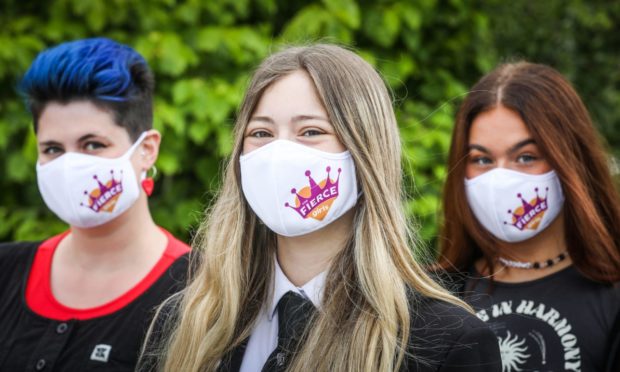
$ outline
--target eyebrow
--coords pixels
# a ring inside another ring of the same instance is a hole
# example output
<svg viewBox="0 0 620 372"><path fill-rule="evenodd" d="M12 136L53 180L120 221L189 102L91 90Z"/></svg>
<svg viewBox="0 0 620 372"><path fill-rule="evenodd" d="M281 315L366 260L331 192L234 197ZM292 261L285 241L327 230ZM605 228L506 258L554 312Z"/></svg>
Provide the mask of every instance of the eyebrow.
<svg viewBox="0 0 620 372"><path fill-rule="evenodd" d="M78 139L78 142L83 142L95 137L97 137L97 135L89 133L83 136Z"/></svg>
<svg viewBox="0 0 620 372"><path fill-rule="evenodd" d="M530 144L535 144L535 141L532 139L531 138L521 141L513 146L509 149L509 153L513 153L517 151L523 147Z"/></svg>
<svg viewBox="0 0 620 372"><path fill-rule="evenodd" d="M513 146L508 150L508 153L513 153L517 151L523 147L530 144L536 144L536 143L533 139L529 138L519 142ZM486 147L476 144L472 144L467 147L469 151L473 150L477 150L488 154L492 153Z"/></svg>
<svg viewBox="0 0 620 372"><path fill-rule="evenodd" d="M489 154L490 152L488 149L483 146L475 144L471 144L468 146L468 150L470 151L472 150L476 150Z"/></svg>
<svg viewBox="0 0 620 372"><path fill-rule="evenodd" d="M271 124L275 124L274 120L272 118L265 116L252 116L250 119L250 121L258 121L267 123Z"/></svg>
<svg viewBox="0 0 620 372"><path fill-rule="evenodd" d="M62 146L62 144L58 142L53 140L49 140L49 141L40 142L39 145L40 146L46 147L53 146Z"/></svg>
<svg viewBox="0 0 620 372"><path fill-rule="evenodd" d="M292 121L295 122L297 122L309 120L317 120L329 122L330 121L326 118L322 116L314 115L300 115L293 117Z"/></svg>
<svg viewBox="0 0 620 372"><path fill-rule="evenodd" d="M61 146L63 145L59 142L54 140L51 140L47 141L41 142L40 141L39 146ZM97 135L90 133L79 138L77 142L83 142L95 137L97 137Z"/></svg>
<svg viewBox="0 0 620 372"><path fill-rule="evenodd" d="M316 115L298 115L293 117L291 121L294 123L310 120L317 120L324 121L329 123L328 119L322 116ZM274 120L270 117L266 116L254 116L250 118L250 121L257 121L271 124L275 124Z"/></svg>

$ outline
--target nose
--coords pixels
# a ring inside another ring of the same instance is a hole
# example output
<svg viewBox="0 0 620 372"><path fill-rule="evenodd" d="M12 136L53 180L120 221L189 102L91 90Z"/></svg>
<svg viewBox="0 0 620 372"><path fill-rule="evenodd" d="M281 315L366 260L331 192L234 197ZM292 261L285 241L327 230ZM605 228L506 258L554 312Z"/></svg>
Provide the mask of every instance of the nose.
<svg viewBox="0 0 620 372"><path fill-rule="evenodd" d="M287 140L295 142L296 138L295 134L290 126L286 125L279 125L276 132L274 134L274 139L277 140Z"/></svg>
<svg viewBox="0 0 620 372"><path fill-rule="evenodd" d="M506 158L502 157L500 158L498 158L497 161L496 167L501 168L508 168L508 162Z"/></svg>

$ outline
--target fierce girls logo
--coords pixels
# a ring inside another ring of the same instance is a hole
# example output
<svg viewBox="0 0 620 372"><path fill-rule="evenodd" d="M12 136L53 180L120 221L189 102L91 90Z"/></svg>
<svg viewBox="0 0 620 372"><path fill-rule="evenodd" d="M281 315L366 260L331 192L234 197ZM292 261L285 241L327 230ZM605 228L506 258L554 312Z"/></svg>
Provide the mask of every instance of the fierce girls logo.
<svg viewBox="0 0 620 372"><path fill-rule="evenodd" d="M123 191L122 178L122 170L121 173L121 177L118 181L114 177L114 171L110 170L110 179L103 184L95 174L93 177L99 185L93 189L89 193L86 189L83 194L88 196L88 200L86 204L82 203L79 205L85 206L97 213L101 211L112 213L118 200Z"/></svg>
<svg viewBox="0 0 620 372"><path fill-rule="evenodd" d="M310 217L320 221L324 219L334 201L339 195L338 185L341 169L338 169L338 176L336 180L332 181L329 175L331 167L326 167L327 177L318 183L314 181L309 170L306 170L305 174L309 180L309 185L298 191L294 187L290 192L296 195L295 200L295 206L291 205L287 202L284 206L294 209L302 218L306 219Z"/></svg>
<svg viewBox="0 0 620 372"><path fill-rule="evenodd" d="M536 230L541 222L547 208L547 195L543 198L540 197L538 193L539 189L535 187L536 196L528 202L523 198L521 193L517 194L517 196L521 201L521 205L514 210L508 210L508 212L512 217L511 225L522 231L525 229ZM504 221L504 224L508 224L509 222ZM546 192L548 193L548 188L546 188Z"/></svg>

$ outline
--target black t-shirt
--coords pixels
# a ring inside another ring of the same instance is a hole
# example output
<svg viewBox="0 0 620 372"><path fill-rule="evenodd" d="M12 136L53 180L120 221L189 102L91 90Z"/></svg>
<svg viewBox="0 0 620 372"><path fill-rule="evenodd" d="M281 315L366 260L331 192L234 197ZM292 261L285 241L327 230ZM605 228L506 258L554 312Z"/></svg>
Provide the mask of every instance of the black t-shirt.
<svg viewBox="0 0 620 372"><path fill-rule="evenodd" d="M489 279L472 277L466 281L464 299L475 308L478 317L489 325L496 335L499 342L504 372L521 371L604 371L605 364L609 357L613 326L620 313L620 287L605 285L593 282L582 276L574 267L570 267L537 280L519 283L494 282L491 286Z"/></svg>
<svg viewBox="0 0 620 372"><path fill-rule="evenodd" d="M188 266L187 253L175 260L156 281L135 300L114 313L92 319L60 321L43 317L30 310L26 304L25 289L33 259L40 243L9 243L0 245L0 371L133 371L135 367L145 334L154 313L154 309L166 298L181 289L184 285Z"/></svg>

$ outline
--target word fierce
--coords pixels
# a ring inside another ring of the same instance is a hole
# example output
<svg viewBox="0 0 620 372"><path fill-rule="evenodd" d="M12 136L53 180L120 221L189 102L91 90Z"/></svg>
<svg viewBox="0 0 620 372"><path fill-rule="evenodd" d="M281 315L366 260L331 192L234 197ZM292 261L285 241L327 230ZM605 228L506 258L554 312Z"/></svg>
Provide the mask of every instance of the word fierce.
<svg viewBox="0 0 620 372"><path fill-rule="evenodd" d="M523 230L524 227L536 216L542 212L546 211L547 209L547 205L546 201L542 201L518 219L518 221L514 224L518 229Z"/></svg>
<svg viewBox="0 0 620 372"><path fill-rule="evenodd" d="M98 212L100 208L106 204L110 199L119 194L123 192L122 182L110 188L104 193L95 199L90 207L93 211Z"/></svg>
<svg viewBox="0 0 620 372"><path fill-rule="evenodd" d="M313 211L316 206L320 204L324 201L338 196L338 186L333 186L323 190L323 191L311 199L307 200L298 210L304 219L305 219L309 212L313 212L313 214L317 214L322 210L318 209Z"/></svg>

